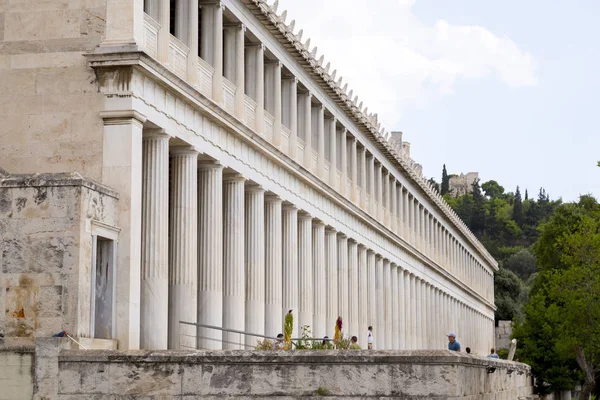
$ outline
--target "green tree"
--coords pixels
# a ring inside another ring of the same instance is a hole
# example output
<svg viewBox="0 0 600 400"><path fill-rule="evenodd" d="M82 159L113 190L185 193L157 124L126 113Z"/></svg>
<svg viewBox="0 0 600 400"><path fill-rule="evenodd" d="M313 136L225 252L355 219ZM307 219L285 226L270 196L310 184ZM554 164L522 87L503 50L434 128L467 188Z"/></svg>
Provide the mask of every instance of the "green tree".
<svg viewBox="0 0 600 400"><path fill-rule="evenodd" d="M519 319L521 316L521 306L524 302L523 296L524 292L523 283L520 278L511 271L501 267L494 277L495 303L497 308L495 316L496 320L508 320Z"/></svg>
<svg viewBox="0 0 600 400"><path fill-rule="evenodd" d="M513 220L521 227L523 223L523 209L522 200L520 192L519 187L517 186L514 199L513 210Z"/></svg>
<svg viewBox="0 0 600 400"><path fill-rule="evenodd" d="M479 185L479 180L476 180L472 186L472 191L473 207L471 216L469 226L473 233L479 238L483 237L485 230L486 215L485 204L485 199L481 192L481 189Z"/></svg>
<svg viewBox="0 0 600 400"><path fill-rule="evenodd" d="M505 268L515 273L521 280L526 281L536 270L536 264L537 262L535 256L527 249L522 249L517 253L512 255L508 258L504 264Z"/></svg>
<svg viewBox="0 0 600 400"><path fill-rule="evenodd" d="M484 182L481 186L481 188L487 197L492 198L498 197L503 194L504 194L505 189L494 180L489 180L491 181Z"/></svg>
<svg viewBox="0 0 600 400"><path fill-rule="evenodd" d="M572 388L572 381L581 378L583 382L581 398L587 398L596 388L597 359L600 355L600 208L592 196L581 196L579 203L562 205L542 228L540 237L534 248L538 261L539 272L531 290L531 300L525 309L525 321L515 329L515 336L522 341L522 360L530 364L542 388L561 390ZM579 372L573 368L578 365Z"/></svg>
<svg viewBox="0 0 600 400"><path fill-rule="evenodd" d="M430 178L428 181L434 188L439 194L440 191L440 185L436 182L434 178Z"/></svg>
<svg viewBox="0 0 600 400"><path fill-rule="evenodd" d="M449 176L448 176L445 164L444 163L443 167L441 185L440 193L442 196L449 192Z"/></svg>

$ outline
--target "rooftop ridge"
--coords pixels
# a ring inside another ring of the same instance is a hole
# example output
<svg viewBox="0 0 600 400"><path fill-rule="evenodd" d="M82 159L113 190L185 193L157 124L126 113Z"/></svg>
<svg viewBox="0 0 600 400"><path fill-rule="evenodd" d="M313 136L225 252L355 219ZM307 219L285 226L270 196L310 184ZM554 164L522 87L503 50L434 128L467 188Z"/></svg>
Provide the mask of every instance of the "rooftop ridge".
<svg viewBox="0 0 600 400"><path fill-rule="evenodd" d="M310 37L302 44L303 29L299 30L297 34L293 32L296 26L295 19L286 25L287 9L278 15L277 11L280 1L275 0L270 6L266 0L242 0L246 4L253 3L267 19L260 21L264 24L268 22L272 24L304 58L312 68L312 71L322 78L348 108L353 116L365 126L374 137L378 143L384 147L437 206L442 212L472 244L480 253L483 257L497 269L498 264L481 243L445 200L427 181L416 167L417 163L413 160L399 147L390 143L391 133L386 131L379 121L377 113L368 113L368 107L363 108L363 104L352 89L348 92L348 86L347 82L342 86L343 80L342 76L336 81L337 70L329 73L331 66L329 61L323 68L324 58L323 53L317 60L317 45L310 49Z"/></svg>

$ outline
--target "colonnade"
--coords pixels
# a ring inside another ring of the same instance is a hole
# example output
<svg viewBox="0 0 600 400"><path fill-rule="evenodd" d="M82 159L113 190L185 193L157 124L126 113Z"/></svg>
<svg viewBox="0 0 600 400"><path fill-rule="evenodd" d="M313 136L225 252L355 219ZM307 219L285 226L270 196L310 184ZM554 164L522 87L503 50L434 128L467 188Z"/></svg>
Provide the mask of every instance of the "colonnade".
<svg viewBox="0 0 600 400"><path fill-rule="evenodd" d="M325 224L317 218L247 179L240 173L202 155L190 146L169 146L169 135L161 131L146 130L142 140L142 246L141 347L147 349L194 347L214 349L255 346L257 338L210 329L192 329L178 321L195 322L253 333L274 336L282 331L284 315L291 309L295 314L294 336L299 335L304 324L310 326L315 337L333 336L337 316L343 317L345 334L358 336L361 344L366 346L367 326L373 325L376 349L411 349L444 348L446 331L456 331L474 347L483 345L491 321L423 276L403 267L401 262L384 258L368 246Z"/></svg>

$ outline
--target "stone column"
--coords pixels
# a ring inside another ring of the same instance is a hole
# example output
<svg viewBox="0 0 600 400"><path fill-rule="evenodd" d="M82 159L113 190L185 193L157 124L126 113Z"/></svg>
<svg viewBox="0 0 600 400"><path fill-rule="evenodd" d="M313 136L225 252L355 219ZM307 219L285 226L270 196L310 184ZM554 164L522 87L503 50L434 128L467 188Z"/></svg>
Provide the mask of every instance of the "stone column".
<svg viewBox="0 0 600 400"><path fill-rule="evenodd" d="M414 294L412 280L412 274L409 273L409 271L405 270L404 275L405 291L404 295L405 303L405 330L406 338L405 343L406 349L413 349L414 339L412 329L412 323L414 315L412 306L413 302Z"/></svg>
<svg viewBox="0 0 600 400"><path fill-rule="evenodd" d="M328 124L325 129L328 135L329 144L330 152L330 162L329 181L329 185L334 188L336 187L337 171L337 166L336 135L337 137L336 128L337 119L334 116L332 119L328 119Z"/></svg>
<svg viewBox="0 0 600 400"><path fill-rule="evenodd" d="M350 138L351 154L351 177L352 181L351 190L351 199L354 203L358 203L357 194L357 142L355 137Z"/></svg>
<svg viewBox="0 0 600 400"><path fill-rule="evenodd" d="M375 178L375 171L374 156L372 155L368 159L368 172L370 177L369 182L369 188L368 190L370 195L369 212L374 219L377 219L377 209L376 204L377 198L375 190L376 185Z"/></svg>
<svg viewBox="0 0 600 400"><path fill-rule="evenodd" d="M324 223L318 220L314 220L312 228L312 247L313 249L312 256L314 300L314 321L312 326L312 332L315 337L323 337L326 333L326 317L327 313L326 292L327 281L326 281L325 258L325 227Z"/></svg>
<svg viewBox="0 0 600 400"><path fill-rule="evenodd" d="M317 141L318 139L317 146L318 157L317 160L317 175L320 179L325 180L325 135L324 108L322 104L315 106L316 111L316 115Z"/></svg>
<svg viewBox="0 0 600 400"><path fill-rule="evenodd" d="M392 305L391 298L392 300L391 291L391 276L390 263L388 259L384 259L383 264L383 277L384 301L384 317L385 335L385 339L386 349L393 349L392 344Z"/></svg>
<svg viewBox="0 0 600 400"><path fill-rule="evenodd" d="M286 103L287 107L283 111L287 117L286 119L288 122L290 131L289 146L289 157L301 163L301 160L297 160L297 145L298 123L298 105L297 82L296 76L291 78L286 78L283 88L285 93Z"/></svg>
<svg viewBox="0 0 600 400"><path fill-rule="evenodd" d="M282 141L281 138L282 114L282 83L281 79L282 63L279 61L274 64L273 89L273 102L274 100L273 109L274 122L273 133L273 145L277 147L277 148L281 148Z"/></svg>
<svg viewBox="0 0 600 400"><path fill-rule="evenodd" d="M377 182L376 183L376 189L377 191L376 196L377 204L376 219L383 224L384 220L383 195L383 173L382 166L380 163L376 165L376 171L375 173Z"/></svg>
<svg viewBox="0 0 600 400"><path fill-rule="evenodd" d="M265 314L265 334L268 336L275 336L279 333L282 333L283 321L282 315L283 305L283 293L282 284L283 280L282 257L282 199L275 195L270 194L265 196L265 257L266 275L265 279L266 285L265 299L266 303Z"/></svg>
<svg viewBox="0 0 600 400"><path fill-rule="evenodd" d="M298 210L294 205L287 203L282 206L283 234L282 252L283 260L283 303L282 318L292 309L294 316L294 324L293 337L298 337L299 301L298 284Z"/></svg>
<svg viewBox="0 0 600 400"><path fill-rule="evenodd" d="M358 316L359 312L359 301L357 295L359 289L358 274L358 243L354 240L348 240L348 252L349 298L349 337L354 335L359 336Z"/></svg>
<svg viewBox="0 0 600 400"><path fill-rule="evenodd" d="M157 22L159 23L160 27L157 37L157 56L159 61L164 64L168 63L169 48L170 34L170 4L169 0L159 0L159 11L158 18ZM143 21L142 23L142 30L143 28Z"/></svg>
<svg viewBox="0 0 600 400"><path fill-rule="evenodd" d="M184 34L187 36L186 44L190 49L187 60L187 79L190 84L197 86L198 84L198 67L197 69L198 61L198 39L199 25L198 0L189 0L189 8L190 12L187 16L187 22L188 28Z"/></svg>
<svg viewBox="0 0 600 400"><path fill-rule="evenodd" d="M398 290L398 324L399 340L398 344L400 349L407 349L408 337L406 329L406 321L407 319L405 302L408 302L405 281L405 272L399 265L397 268Z"/></svg>
<svg viewBox="0 0 600 400"><path fill-rule="evenodd" d="M307 213L303 212L298 214L298 245L299 297L299 321L300 335L302 332L302 327L306 325L313 327L313 318L314 308L313 299L314 293L312 267L312 217Z"/></svg>
<svg viewBox="0 0 600 400"><path fill-rule="evenodd" d="M418 324L417 322L420 317L419 310L420 312L420 308L418 305L418 297L419 293L417 292L418 284L418 278L413 274L411 274L410 281L411 289L410 287L411 297L411 327L410 325L411 333L411 349L420 349L419 343L418 336Z"/></svg>
<svg viewBox="0 0 600 400"><path fill-rule="evenodd" d="M400 334L399 327L399 314L398 283L399 279L397 270L398 270L396 263L390 263L390 271L391 309L391 341L390 341L392 349L399 349ZM388 323L390 322L388 319Z"/></svg>
<svg viewBox="0 0 600 400"><path fill-rule="evenodd" d="M392 175L391 180L390 191L391 201L390 224L390 228L393 232L397 233L398 230L397 225L397 190L396 179Z"/></svg>
<svg viewBox="0 0 600 400"><path fill-rule="evenodd" d="M265 218L264 189L257 184L247 184L245 189L245 253L246 289L246 332L264 335L265 323ZM246 348L252 348L256 344L257 338L246 334Z"/></svg>
<svg viewBox="0 0 600 400"><path fill-rule="evenodd" d="M376 349L386 349L385 336L385 321L384 317L385 313L384 308L384 295L383 272L383 258L378 254L376 259L375 274L376 308L376 326L375 331Z"/></svg>
<svg viewBox="0 0 600 400"><path fill-rule="evenodd" d="M223 87L222 83L223 69L223 8L220 2L214 2L216 3L202 4L202 18L200 40L201 38L201 57L214 68L213 83L213 99L217 104L222 104L223 100Z"/></svg>
<svg viewBox="0 0 600 400"><path fill-rule="evenodd" d="M360 156L358 162L360 170L361 184L362 193L360 201L360 206L363 210L367 211L366 209L368 188L367 187L367 182L366 159L366 148L363 147L360 152Z"/></svg>
<svg viewBox="0 0 600 400"><path fill-rule="evenodd" d="M197 219L198 210L197 189L197 174L198 152L190 147L171 150L171 189L169 205L169 337L168 349L190 348L194 349L196 345L196 330L194 326L188 325L181 325L179 321L195 322L197 315L197 243L198 238Z"/></svg>
<svg viewBox="0 0 600 400"><path fill-rule="evenodd" d="M244 38L246 29L244 25L239 23L225 25L224 34L225 47L224 60L224 76L236 85L234 114L240 121L244 121L245 115L245 47Z"/></svg>
<svg viewBox="0 0 600 400"><path fill-rule="evenodd" d="M312 94L309 92L300 94L299 104L301 102L301 107L302 115L298 115L301 120L301 124L305 143L303 165L307 170L312 171L312 131L311 133L312 125Z"/></svg>
<svg viewBox="0 0 600 400"><path fill-rule="evenodd" d="M347 178L348 180L347 173L347 135L346 137L347 132L345 128L343 128L340 135L341 163L341 172L340 185L339 192L344 196L348 196L347 189Z"/></svg>
<svg viewBox="0 0 600 400"><path fill-rule="evenodd" d="M383 223L386 227L390 227L390 205L391 203L389 194L390 190L390 182L389 171L385 170L387 171L383 171L382 181L383 185L383 213L384 211L383 218Z"/></svg>
<svg viewBox="0 0 600 400"><path fill-rule="evenodd" d="M152 350L159 349L167 349L168 335L168 237L169 145L169 137L161 130L144 135L142 143L142 194L141 278L141 313L140 346L144 349Z"/></svg>
<svg viewBox="0 0 600 400"><path fill-rule="evenodd" d="M406 241L410 243L411 239L410 222L411 219L410 214L410 204L409 200L408 189L403 192L403 217L404 215L403 222L403 236Z"/></svg>
<svg viewBox="0 0 600 400"><path fill-rule="evenodd" d="M244 191L246 179L241 174L232 173L224 175L223 184L223 296L223 328L245 331L245 279L244 256L245 237L244 226ZM223 331L223 349L244 349L244 339L241 334Z"/></svg>
<svg viewBox="0 0 600 400"><path fill-rule="evenodd" d="M367 338L366 331L369 325L368 316L368 287L367 254L367 248L362 245L358 245L358 290L357 294L358 298L358 333L359 343L363 349L367 349Z"/></svg>
<svg viewBox="0 0 600 400"><path fill-rule="evenodd" d="M343 332L348 335L349 309L349 295L348 290L349 286L348 279L348 240L346 235L340 233L337 238L338 244L338 283L339 305L339 310L338 314L342 317L343 325Z"/></svg>
<svg viewBox="0 0 600 400"><path fill-rule="evenodd" d="M335 323L339 315L338 300L338 244L337 233L333 228L328 227L325 232L326 270L326 281L327 287L326 291L327 301L326 328L326 335L333 339Z"/></svg>
<svg viewBox="0 0 600 400"><path fill-rule="evenodd" d="M197 323L215 326L221 326L223 313L223 231L222 172L223 166L215 162L200 162L198 170L198 201L199 205L198 218L198 294ZM198 327L197 334L198 341L197 346L201 349L222 349L222 332L213 329Z"/></svg>
<svg viewBox="0 0 600 400"><path fill-rule="evenodd" d="M431 347L431 329L433 324L432 319L431 311L430 294L430 290L431 286L426 282L424 284L424 314L423 312L425 318L424 323L425 325L424 330L425 348L430 349Z"/></svg>
<svg viewBox="0 0 600 400"><path fill-rule="evenodd" d="M397 193L396 191L397 199L397 229L396 231L399 236L403 236L403 228L404 220L403 211L404 207L403 196L403 188L402 184L398 180Z"/></svg>
<svg viewBox="0 0 600 400"><path fill-rule="evenodd" d="M368 302L367 306L368 314L368 326L374 326L372 327L377 330L377 304L376 281L376 254L371 250L367 250L367 281L368 297L367 295ZM374 348L379 348L380 345L377 341L377 331L375 330L374 335Z"/></svg>
<svg viewBox="0 0 600 400"><path fill-rule="evenodd" d="M117 221L121 229L117 246L117 274L116 297L116 338L123 349L139 349L140 329L141 263L141 236L142 214L139 207L142 201L142 128L146 118L133 110L127 116L121 112L105 111L100 113L104 123L102 171L103 183L110 186L120 194Z"/></svg>

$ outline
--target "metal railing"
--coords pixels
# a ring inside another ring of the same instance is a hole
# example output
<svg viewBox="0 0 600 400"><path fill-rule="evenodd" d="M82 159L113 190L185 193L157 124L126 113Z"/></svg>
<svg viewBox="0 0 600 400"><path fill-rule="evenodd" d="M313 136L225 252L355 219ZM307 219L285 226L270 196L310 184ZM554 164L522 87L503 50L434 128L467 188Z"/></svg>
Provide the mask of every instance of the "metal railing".
<svg viewBox="0 0 600 400"><path fill-rule="evenodd" d="M180 321L179 345L181 349L213 350L218 349L243 349L252 350L256 347L258 338L273 340L274 342L278 340L276 337L245 331L204 324L195 323L184 321ZM291 338L292 344L295 348L299 342L318 341L331 341L331 338L326 338L302 337L300 338ZM213 335L214 331L220 332L220 335ZM252 342L246 338L256 338Z"/></svg>

